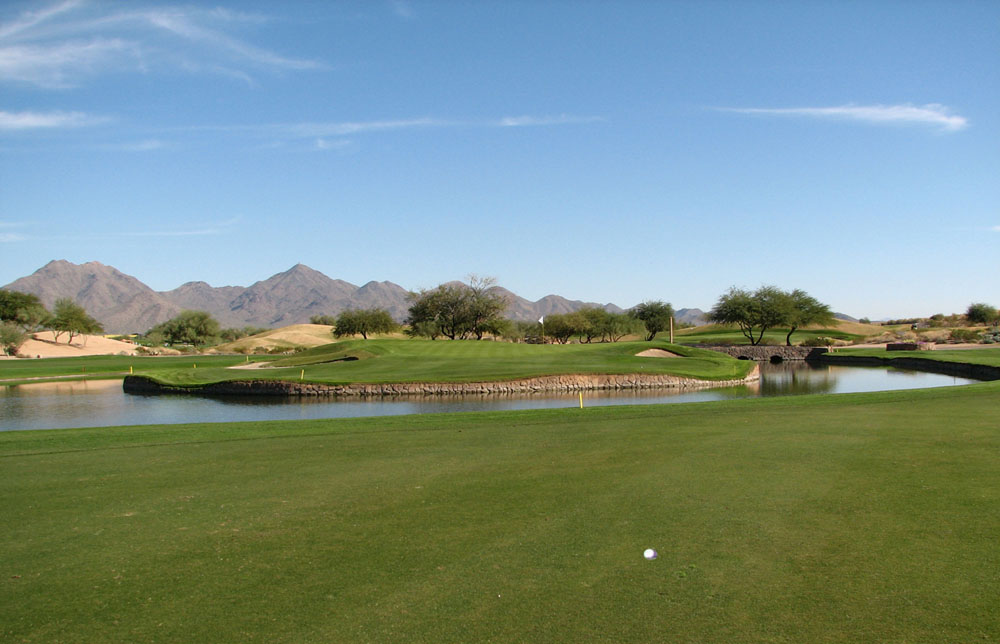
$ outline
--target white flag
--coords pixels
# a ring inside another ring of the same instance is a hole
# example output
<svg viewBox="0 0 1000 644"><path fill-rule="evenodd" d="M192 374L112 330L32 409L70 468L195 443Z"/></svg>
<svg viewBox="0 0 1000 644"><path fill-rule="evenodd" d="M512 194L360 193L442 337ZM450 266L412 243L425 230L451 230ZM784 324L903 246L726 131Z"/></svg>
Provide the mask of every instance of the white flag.
<svg viewBox="0 0 1000 644"><path fill-rule="evenodd" d="M544 322L544 316L541 316L538 321L541 324L545 323Z"/></svg>

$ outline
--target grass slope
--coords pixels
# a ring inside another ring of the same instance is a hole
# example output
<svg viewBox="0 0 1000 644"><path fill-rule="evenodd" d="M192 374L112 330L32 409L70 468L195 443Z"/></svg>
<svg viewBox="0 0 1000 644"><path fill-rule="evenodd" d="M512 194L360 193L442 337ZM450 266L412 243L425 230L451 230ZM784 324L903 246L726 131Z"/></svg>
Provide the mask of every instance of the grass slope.
<svg viewBox="0 0 1000 644"><path fill-rule="evenodd" d="M191 369L211 367L226 367L244 363L248 358L240 356L207 356L203 355L170 357L151 357L102 355L102 356L13 360L0 360L0 384L7 385L49 379L107 379L120 378L131 370L135 373L152 373L182 369Z"/></svg>
<svg viewBox="0 0 1000 644"><path fill-rule="evenodd" d="M214 347L210 351L222 353L245 353L262 349L268 351L278 349L294 349L319 346L330 343L333 339L332 327L326 325L306 324L298 324L270 330Z"/></svg>
<svg viewBox="0 0 1000 644"><path fill-rule="evenodd" d="M1000 633L1000 515L1000 383L937 390L745 400L720 403L266 423L140 427L0 433L0 497L6 525L0 551L0 640L15 642L588 642L992 642ZM658 548L661 557L649 563L641 557L645 547Z"/></svg>
<svg viewBox="0 0 1000 644"><path fill-rule="evenodd" d="M253 379L297 380L325 383L450 382L500 381L549 375L576 374L620 374L643 373L667 374L710 380L723 380L745 377L752 365L715 352L672 345L664 342L631 342L561 345L536 345L499 342L374 339L344 341L309 350L288 358L275 361L271 369L235 370L220 368L161 370L151 375L161 382L181 386L193 386L226 380ZM670 359L636 357L637 353L650 348L662 348L682 354L684 358Z"/></svg>
<svg viewBox="0 0 1000 644"><path fill-rule="evenodd" d="M887 351L883 349L857 349L845 348L835 350L836 355L875 357L889 361L901 358L915 358L946 362L961 362L991 366L1000 367L1000 347L995 348L955 349L938 349L927 351Z"/></svg>

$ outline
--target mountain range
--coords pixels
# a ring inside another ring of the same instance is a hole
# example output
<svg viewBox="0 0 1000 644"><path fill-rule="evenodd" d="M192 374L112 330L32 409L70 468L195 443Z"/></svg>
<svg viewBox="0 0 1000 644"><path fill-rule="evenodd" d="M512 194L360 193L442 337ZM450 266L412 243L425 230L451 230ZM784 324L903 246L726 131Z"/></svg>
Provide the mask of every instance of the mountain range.
<svg viewBox="0 0 1000 644"><path fill-rule="evenodd" d="M406 318L410 304L408 290L392 282L371 281L359 287L346 281L331 278L318 271L301 264L246 287L238 286L213 287L202 281L189 282L169 291L155 291L138 279L98 262L77 264L55 259L28 276L16 280L2 288L37 295L50 310L58 298L71 298L102 324L107 333L143 332L185 310L207 311L225 327L278 327L307 322L314 315L336 315L347 309L384 308L399 322ZM518 320L535 320L544 315L571 312L587 306L597 306L613 312L622 312L621 308L613 304L594 304L550 294L536 301L530 301L500 287L495 287L509 302L506 317ZM683 309L677 312L677 320L697 324L704 313L697 309Z"/></svg>

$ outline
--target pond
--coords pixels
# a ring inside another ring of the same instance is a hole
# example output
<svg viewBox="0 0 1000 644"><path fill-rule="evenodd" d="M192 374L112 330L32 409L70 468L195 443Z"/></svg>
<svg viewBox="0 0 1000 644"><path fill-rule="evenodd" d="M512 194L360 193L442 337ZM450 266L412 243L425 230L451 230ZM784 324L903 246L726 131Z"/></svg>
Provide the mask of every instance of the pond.
<svg viewBox="0 0 1000 644"><path fill-rule="evenodd" d="M123 393L121 380L97 380L21 385L0 387L0 431L60 428L154 424L334 418L462 411L506 410L572 407L579 405L579 393L542 393L530 395L424 396L387 397L366 399L304 398L213 398L184 395L140 395ZM687 391L669 390L595 391L583 393L585 406L676 403L720 400L748 397L827 393L844 393L934 387L967 384L975 380L938 374L876 367L848 367L799 362L786 362L778 365L761 364L762 380L751 385Z"/></svg>

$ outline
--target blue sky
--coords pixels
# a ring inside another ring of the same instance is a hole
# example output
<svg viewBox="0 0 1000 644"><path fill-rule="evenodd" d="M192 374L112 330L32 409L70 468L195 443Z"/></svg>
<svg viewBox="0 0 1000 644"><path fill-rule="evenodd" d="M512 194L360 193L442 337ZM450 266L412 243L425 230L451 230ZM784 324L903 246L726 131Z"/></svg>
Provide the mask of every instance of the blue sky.
<svg viewBox="0 0 1000 644"><path fill-rule="evenodd" d="M963 311L974 300L1000 304L1000 2L899 2L221 2L212 4L78 1L0 3L0 285L30 273L52 259L109 264L163 291L193 280L244 286L300 263L353 283L387 279L414 290L474 274L496 277L500 284L532 300L551 293L628 307L650 298L707 310L729 286L802 288L840 312L873 319Z"/></svg>

